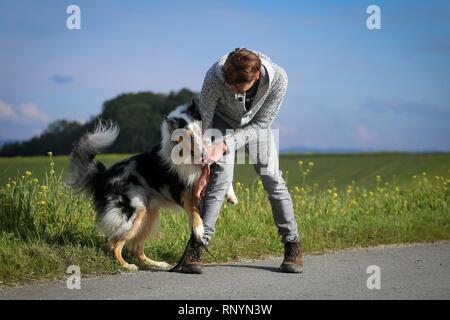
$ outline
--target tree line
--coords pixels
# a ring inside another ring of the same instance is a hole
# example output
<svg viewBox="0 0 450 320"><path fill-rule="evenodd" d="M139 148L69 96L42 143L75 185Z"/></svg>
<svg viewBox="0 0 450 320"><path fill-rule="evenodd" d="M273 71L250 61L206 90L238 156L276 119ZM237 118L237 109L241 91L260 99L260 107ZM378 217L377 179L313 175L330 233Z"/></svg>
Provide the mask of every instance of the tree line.
<svg viewBox="0 0 450 320"><path fill-rule="evenodd" d="M101 114L92 117L84 124L75 121L59 120L52 123L39 135L27 141L7 143L0 150L0 156L22 156L45 155L49 150L58 155L70 154L75 142L86 132L92 130L98 120L111 120L117 123L120 129L120 133L115 143L109 148L107 152L120 153L135 153L149 150L159 143L160 137L160 127L163 116L178 106L189 102L196 93L184 88L176 92L172 91L168 94L148 92L130 93L120 95L103 103Z"/></svg>

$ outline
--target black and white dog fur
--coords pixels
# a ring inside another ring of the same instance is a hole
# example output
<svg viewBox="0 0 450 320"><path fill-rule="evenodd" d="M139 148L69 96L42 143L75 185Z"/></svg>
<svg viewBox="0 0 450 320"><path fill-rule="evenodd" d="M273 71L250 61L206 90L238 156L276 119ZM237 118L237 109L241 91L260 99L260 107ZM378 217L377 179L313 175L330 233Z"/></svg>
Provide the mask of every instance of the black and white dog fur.
<svg viewBox="0 0 450 320"><path fill-rule="evenodd" d="M75 146L70 158L70 176L69 185L77 191L83 191L92 196L95 205L97 226L108 236L110 248L121 267L130 270L137 270L138 266L126 262L122 256L122 250L126 242L130 244L133 252L139 260L141 267L165 270L170 268L169 263L150 260L144 253L144 243L158 219L160 207L181 206L187 212L193 233L198 239L202 238L204 232L203 225L198 206L199 199L194 199L193 186L202 173L201 164L193 164L191 156L185 163L175 164L171 158L172 149L182 141L171 141L171 134L176 129L183 129L192 137L201 135L201 125L196 103L194 98L191 103L177 108L166 116L161 126L161 142L152 151L141 153L116 163L107 169L100 161L94 159L100 151L113 143L119 134L118 126L99 124L93 132L85 134ZM232 185L227 194L228 202L238 203ZM196 144L193 148L202 148L202 139L192 139Z"/></svg>

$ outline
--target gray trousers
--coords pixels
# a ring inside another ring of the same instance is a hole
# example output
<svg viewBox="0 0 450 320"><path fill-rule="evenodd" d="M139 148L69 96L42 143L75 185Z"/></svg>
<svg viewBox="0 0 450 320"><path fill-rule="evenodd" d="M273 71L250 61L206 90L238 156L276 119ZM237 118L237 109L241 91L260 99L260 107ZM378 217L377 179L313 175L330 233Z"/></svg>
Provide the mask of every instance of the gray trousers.
<svg viewBox="0 0 450 320"><path fill-rule="evenodd" d="M278 232L281 237L282 242L298 240L298 229L294 214L292 200L282 175L281 171L278 167L278 153L275 147L273 135L269 132L268 141L272 146L269 153L264 152L267 156L262 160L259 153L253 161L255 170L260 176L265 190L267 191L271 206L274 220L278 228ZM206 246L215 230L215 225L220 212L223 201L233 179L234 171L234 162L235 158L234 153L231 156L227 157L227 161L221 160L211 165L211 176L205 194L200 203L200 210L203 221L205 233L202 240ZM231 128L219 116L215 115L213 121L212 128L218 129L225 134L227 128ZM249 142L246 146L250 150Z"/></svg>

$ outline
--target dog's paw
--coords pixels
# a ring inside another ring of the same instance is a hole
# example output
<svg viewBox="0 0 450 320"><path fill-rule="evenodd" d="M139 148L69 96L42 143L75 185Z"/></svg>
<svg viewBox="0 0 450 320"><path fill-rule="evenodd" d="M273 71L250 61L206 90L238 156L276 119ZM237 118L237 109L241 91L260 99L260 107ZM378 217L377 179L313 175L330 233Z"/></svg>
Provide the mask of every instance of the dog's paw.
<svg viewBox="0 0 450 320"><path fill-rule="evenodd" d="M193 227L193 232L197 240L201 241L204 235L204 229L203 224L200 224L200 225Z"/></svg>
<svg viewBox="0 0 450 320"><path fill-rule="evenodd" d="M228 195L227 198L228 203L236 205L237 203L238 205L238 200L236 196L234 195Z"/></svg>
<svg viewBox="0 0 450 320"><path fill-rule="evenodd" d="M150 259L145 259L147 260L142 261L142 267L147 270L158 270L165 271L171 269L172 267L171 265L165 262L161 261L154 261Z"/></svg>
<svg viewBox="0 0 450 320"><path fill-rule="evenodd" d="M139 270L138 266L137 266L134 264L124 264L121 268L127 271L135 271Z"/></svg>

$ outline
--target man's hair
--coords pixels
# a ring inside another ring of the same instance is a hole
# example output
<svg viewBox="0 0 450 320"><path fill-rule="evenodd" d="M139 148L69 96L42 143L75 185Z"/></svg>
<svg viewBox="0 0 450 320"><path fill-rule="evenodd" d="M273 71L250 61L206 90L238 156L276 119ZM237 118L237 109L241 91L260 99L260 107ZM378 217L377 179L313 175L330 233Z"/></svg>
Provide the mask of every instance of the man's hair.
<svg viewBox="0 0 450 320"><path fill-rule="evenodd" d="M225 80L229 85L238 84L248 83L252 81L257 72L261 70L261 61L258 55L251 51L245 48L237 48L229 54L222 68L224 74Z"/></svg>

